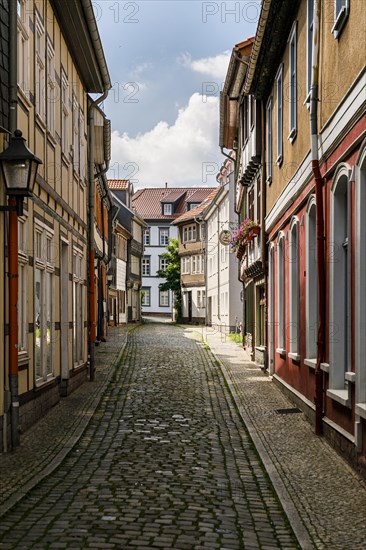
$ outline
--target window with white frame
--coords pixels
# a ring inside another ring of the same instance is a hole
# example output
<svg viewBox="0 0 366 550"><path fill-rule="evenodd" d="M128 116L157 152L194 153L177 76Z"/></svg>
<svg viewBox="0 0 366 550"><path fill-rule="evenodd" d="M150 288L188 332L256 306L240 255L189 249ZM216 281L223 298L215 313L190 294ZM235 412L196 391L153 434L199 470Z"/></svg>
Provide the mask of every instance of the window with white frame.
<svg viewBox="0 0 366 550"><path fill-rule="evenodd" d="M206 302L205 290L198 290L197 293L197 307L198 309L202 309L205 308Z"/></svg>
<svg viewBox="0 0 366 550"><path fill-rule="evenodd" d="M266 128L266 160L267 178L267 182L270 183L272 179L272 99L270 99L267 104L266 111L266 123L267 121Z"/></svg>
<svg viewBox="0 0 366 550"><path fill-rule="evenodd" d="M314 8L314 0L307 0L307 95L306 102L309 102L310 98L310 91L312 76L312 63L313 41L313 30Z"/></svg>
<svg viewBox="0 0 366 550"><path fill-rule="evenodd" d="M18 54L17 79L19 87L29 100L29 97L29 43L29 21L28 4L27 0L17 0L17 13L18 15L17 20Z"/></svg>
<svg viewBox="0 0 366 550"><path fill-rule="evenodd" d="M80 176L84 181L87 173L86 160L86 148L85 127L85 123L84 114L81 107L79 113L80 135Z"/></svg>
<svg viewBox="0 0 366 550"><path fill-rule="evenodd" d="M295 216L291 222L290 229L289 258L290 282L290 324L289 355L292 359L299 360L299 354L300 314L299 302L300 298L299 277L299 261L300 263L299 253L300 249L299 244L299 221Z"/></svg>
<svg viewBox="0 0 366 550"><path fill-rule="evenodd" d="M277 73L276 80L277 104L277 156L276 163L281 165L283 158L283 66L282 63Z"/></svg>
<svg viewBox="0 0 366 550"><path fill-rule="evenodd" d="M188 210L191 210L199 206L201 204L199 203L188 203Z"/></svg>
<svg viewBox="0 0 366 550"><path fill-rule="evenodd" d="M340 165L336 171L331 189L330 202L330 259L329 263L330 295L329 320L329 350L330 366L329 389L334 390L345 390L345 374L347 367L350 348L349 312L349 284L350 286L348 263L348 198L347 194L350 171L346 165Z"/></svg>
<svg viewBox="0 0 366 550"><path fill-rule="evenodd" d="M161 256L159 258L159 269L162 270L166 270L168 266L168 260L165 258Z"/></svg>
<svg viewBox="0 0 366 550"><path fill-rule="evenodd" d="M182 275L185 275L190 274L191 270L191 262L190 257L185 256L181 258L181 271Z"/></svg>
<svg viewBox="0 0 366 550"><path fill-rule="evenodd" d="M169 229L167 228L160 228L159 231L159 238L160 246L165 246L169 244Z"/></svg>
<svg viewBox="0 0 366 550"><path fill-rule="evenodd" d="M27 219L23 216L18 218L18 352L25 355L28 350L28 317L28 278L29 260L27 246Z"/></svg>
<svg viewBox="0 0 366 550"><path fill-rule="evenodd" d="M146 228L144 231L143 238L145 247L150 245L150 228Z"/></svg>
<svg viewBox="0 0 366 550"><path fill-rule="evenodd" d="M68 79L66 74L62 69L61 76L61 125L62 141L61 139L62 147L62 151L68 158L69 146L69 86Z"/></svg>
<svg viewBox="0 0 366 550"><path fill-rule="evenodd" d="M349 0L334 0L334 24L332 30L335 39L339 37L344 26L348 18L349 14L349 4L350 4Z"/></svg>
<svg viewBox="0 0 366 550"><path fill-rule="evenodd" d="M151 303L151 287L142 287L141 292L141 305L146 307L150 307Z"/></svg>
<svg viewBox="0 0 366 550"><path fill-rule="evenodd" d="M278 241L278 264L277 268L278 272L277 299L277 347L279 352L282 352L285 348L285 236L281 234Z"/></svg>
<svg viewBox="0 0 366 550"><path fill-rule="evenodd" d="M359 153L355 168L355 180L356 195L355 199L356 209L355 262L355 370L356 374L355 395L355 402L356 413L366 419L366 336L365 332L366 322L366 309L364 305L366 302L366 256L364 252L366 239L366 221L365 217L366 205L366 141L364 140Z"/></svg>
<svg viewBox="0 0 366 550"><path fill-rule="evenodd" d="M295 20L289 39L289 135L288 139L293 142L297 134L297 23Z"/></svg>
<svg viewBox="0 0 366 550"><path fill-rule="evenodd" d="M196 241L196 224L192 224L194 225L185 226L183 230L183 241L184 243L188 242L192 242Z"/></svg>
<svg viewBox="0 0 366 550"><path fill-rule="evenodd" d="M164 215L172 215L173 209L173 205L170 203L165 203L163 206L163 211Z"/></svg>
<svg viewBox="0 0 366 550"><path fill-rule="evenodd" d="M78 172L80 171L80 140L79 131L80 127L79 114L79 106L75 95L73 95L72 121L73 127L72 139L73 161L73 166L75 171Z"/></svg>
<svg viewBox="0 0 366 550"><path fill-rule="evenodd" d="M317 340L318 318L318 295L317 272L316 243L316 207L315 196L312 195L307 206L306 217L306 358L315 360L317 356Z"/></svg>
<svg viewBox="0 0 366 550"><path fill-rule="evenodd" d="M193 255L192 258L192 274L202 274L204 271L204 267L203 256L201 255Z"/></svg>
<svg viewBox="0 0 366 550"><path fill-rule="evenodd" d="M159 306L164 307L169 307L169 291L167 290L159 290Z"/></svg>
<svg viewBox="0 0 366 550"><path fill-rule="evenodd" d="M55 131L55 106L57 99L57 92L55 76L55 67L54 50L51 41L47 38L47 128L50 134L54 137Z"/></svg>
<svg viewBox="0 0 366 550"><path fill-rule="evenodd" d="M45 53L46 49L45 44L45 29L38 13L36 11L35 26L35 51L36 55L35 64L35 91L36 113L43 121L45 118L46 93L45 76Z"/></svg>
<svg viewBox="0 0 366 550"><path fill-rule="evenodd" d="M82 363L84 359L84 300L85 302L84 293L84 264L83 260L84 256L83 250L75 247L73 249L73 361L74 365L78 365Z"/></svg>
<svg viewBox="0 0 366 550"><path fill-rule="evenodd" d="M50 229L42 226L37 223L35 226L34 240L35 238L34 281L35 286L34 295L35 355L34 353L35 373L36 383L41 384L54 376L54 329L53 312L54 304L53 285L55 266L54 268L53 240L54 236Z"/></svg>
<svg viewBox="0 0 366 550"><path fill-rule="evenodd" d="M142 275L145 276L150 276L150 257L143 257L142 262Z"/></svg>
<svg viewBox="0 0 366 550"><path fill-rule="evenodd" d="M201 223L200 226L200 239L201 241L205 241L206 233L206 228L205 223Z"/></svg>

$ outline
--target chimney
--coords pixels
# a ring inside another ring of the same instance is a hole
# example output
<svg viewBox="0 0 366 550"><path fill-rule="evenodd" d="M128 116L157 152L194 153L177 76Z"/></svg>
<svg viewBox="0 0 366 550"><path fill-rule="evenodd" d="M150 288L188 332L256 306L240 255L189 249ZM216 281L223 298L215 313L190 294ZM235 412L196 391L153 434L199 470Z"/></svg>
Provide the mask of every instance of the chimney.
<svg viewBox="0 0 366 550"><path fill-rule="evenodd" d="M166 181L165 183L165 187L167 190L168 186L168 184Z"/></svg>

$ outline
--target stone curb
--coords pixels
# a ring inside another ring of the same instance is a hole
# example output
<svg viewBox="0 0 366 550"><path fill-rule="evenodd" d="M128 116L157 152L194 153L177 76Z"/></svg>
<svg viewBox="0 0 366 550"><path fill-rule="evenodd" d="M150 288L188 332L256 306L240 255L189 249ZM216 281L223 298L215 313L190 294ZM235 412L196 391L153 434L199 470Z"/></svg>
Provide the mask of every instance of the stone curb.
<svg viewBox="0 0 366 550"><path fill-rule="evenodd" d="M4 515L41 481L52 473L61 463L75 446L84 432L94 414L106 387L110 380L113 374L115 369L119 362L126 346L129 333L136 329L139 325L131 327L127 330L126 337L111 367L105 377L99 388L96 389L92 398L91 402L87 401L80 411L80 419L76 427L59 452L53 457L51 461L42 471L34 475L23 487L12 494L7 501L1 505L1 511L0 518ZM88 414L84 414L87 410Z"/></svg>

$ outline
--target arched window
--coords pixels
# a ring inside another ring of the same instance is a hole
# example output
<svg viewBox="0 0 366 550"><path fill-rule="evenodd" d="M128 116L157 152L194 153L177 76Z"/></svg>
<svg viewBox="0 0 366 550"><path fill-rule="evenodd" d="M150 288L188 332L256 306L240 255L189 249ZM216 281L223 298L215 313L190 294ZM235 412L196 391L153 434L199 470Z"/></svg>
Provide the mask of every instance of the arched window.
<svg viewBox="0 0 366 550"><path fill-rule="evenodd" d="M300 296L299 279L299 221L297 217L293 217L290 227L289 263L290 275L290 344L289 357L296 360L299 360L299 342L300 326L299 303Z"/></svg>
<svg viewBox="0 0 366 550"><path fill-rule="evenodd" d="M278 238L278 262L277 307L277 352L282 353L285 348L285 235L281 232Z"/></svg>
<svg viewBox="0 0 366 550"><path fill-rule="evenodd" d="M330 264L329 327L329 338L330 372L328 395L346 405L348 400L348 392L345 388L345 373L347 369L347 361L349 349L349 325L348 320L349 312L348 285L350 285L348 263L348 190L350 169L346 164L341 164L336 171L331 189L330 204L330 249L329 260Z"/></svg>
<svg viewBox="0 0 366 550"><path fill-rule="evenodd" d="M356 194L356 228L355 261L355 352L356 388L356 414L366 419L366 214L366 141L364 141L355 168Z"/></svg>
<svg viewBox="0 0 366 550"><path fill-rule="evenodd" d="M317 355L317 341L318 319L318 292L317 269L316 244L316 208L315 195L311 195L309 199L306 211L306 357L308 361L314 360L314 368Z"/></svg>

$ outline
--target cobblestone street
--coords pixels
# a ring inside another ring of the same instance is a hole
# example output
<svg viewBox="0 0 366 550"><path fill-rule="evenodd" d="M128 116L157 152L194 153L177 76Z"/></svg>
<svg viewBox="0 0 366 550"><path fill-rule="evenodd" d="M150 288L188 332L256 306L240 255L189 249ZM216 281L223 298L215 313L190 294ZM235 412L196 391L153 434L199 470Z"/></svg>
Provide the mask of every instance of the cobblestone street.
<svg viewBox="0 0 366 550"><path fill-rule="evenodd" d="M130 334L123 354L103 394L99 405L79 441L56 470L42 481L2 517L0 531L0 549L55 548L98 548L141 549L155 548L202 549L242 549L299 548L298 544L277 497L227 388L219 366L205 345L184 337L184 329L162 324L147 324Z"/></svg>

